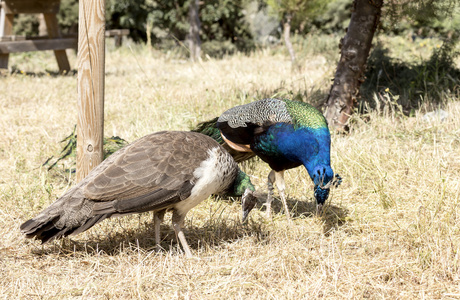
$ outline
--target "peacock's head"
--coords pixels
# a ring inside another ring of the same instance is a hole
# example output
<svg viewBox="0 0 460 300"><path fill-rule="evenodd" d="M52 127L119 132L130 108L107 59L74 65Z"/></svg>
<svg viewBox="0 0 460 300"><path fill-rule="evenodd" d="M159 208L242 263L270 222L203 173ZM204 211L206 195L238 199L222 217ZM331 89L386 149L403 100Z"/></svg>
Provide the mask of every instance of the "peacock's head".
<svg viewBox="0 0 460 300"><path fill-rule="evenodd" d="M318 166L313 170L313 174L311 176L314 182L314 195L316 200L317 206L317 213L321 212L323 205L328 198L330 192L330 188L333 186L336 187L341 184L342 178L337 174L334 175L332 168L329 166Z"/></svg>

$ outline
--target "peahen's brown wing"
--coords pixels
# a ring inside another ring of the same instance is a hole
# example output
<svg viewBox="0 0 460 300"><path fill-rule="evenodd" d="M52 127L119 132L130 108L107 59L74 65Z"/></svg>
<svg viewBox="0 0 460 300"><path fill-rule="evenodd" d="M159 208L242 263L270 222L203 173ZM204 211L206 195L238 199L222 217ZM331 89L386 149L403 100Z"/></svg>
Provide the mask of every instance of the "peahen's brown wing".
<svg viewBox="0 0 460 300"><path fill-rule="evenodd" d="M104 212L131 212L148 210L163 207L179 201L189 196L195 180L193 172L207 157L207 150L220 145L210 138L198 133L188 132L159 132L145 136L113 154L105 165L98 167L95 173L91 172L85 180L89 180L84 189L85 198L101 202L110 202L114 208ZM99 209L103 208L107 209L111 205L103 206L99 205Z"/></svg>

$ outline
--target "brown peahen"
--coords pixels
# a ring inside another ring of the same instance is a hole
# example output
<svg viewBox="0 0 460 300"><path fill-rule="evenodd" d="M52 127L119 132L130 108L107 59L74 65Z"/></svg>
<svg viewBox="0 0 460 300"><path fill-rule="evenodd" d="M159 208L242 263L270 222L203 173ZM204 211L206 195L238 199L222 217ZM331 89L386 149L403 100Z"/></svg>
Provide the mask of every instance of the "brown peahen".
<svg viewBox="0 0 460 300"><path fill-rule="evenodd" d="M182 229L187 212L212 194L225 194L233 196L242 196L243 210L243 221L258 199L254 195L254 188L248 176L238 168L237 164L229 153L215 141L209 137L199 133L174 131L152 133L143 137L114 153L95 168L80 182L34 218L23 223L20 228L27 238L36 238L45 243L51 240L83 232L106 218L150 211L155 212L155 238L158 245L160 236L160 223L165 212L172 210L172 226L188 258L192 256Z"/></svg>

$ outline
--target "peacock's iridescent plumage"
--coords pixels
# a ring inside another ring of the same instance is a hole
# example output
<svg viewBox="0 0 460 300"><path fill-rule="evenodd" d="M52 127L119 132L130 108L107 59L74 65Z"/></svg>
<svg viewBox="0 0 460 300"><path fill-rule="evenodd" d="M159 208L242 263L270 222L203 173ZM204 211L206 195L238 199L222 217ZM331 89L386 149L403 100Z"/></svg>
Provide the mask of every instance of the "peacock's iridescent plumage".
<svg viewBox="0 0 460 300"><path fill-rule="evenodd" d="M258 156L270 166L278 175L273 174L269 175L269 189L273 189L270 185L276 182L279 190L284 188L283 171L303 165L307 170L315 185L315 196L317 203L322 205L328 197L330 187L334 179L334 173L330 165L330 152L331 138L326 120L320 111L306 103L284 99L263 99L247 104L234 107L226 111L215 121L210 121L212 129L219 129L222 137L221 143L226 144L228 148L241 151L249 151ZM201 133L209 134L200 129Z"/></svg>

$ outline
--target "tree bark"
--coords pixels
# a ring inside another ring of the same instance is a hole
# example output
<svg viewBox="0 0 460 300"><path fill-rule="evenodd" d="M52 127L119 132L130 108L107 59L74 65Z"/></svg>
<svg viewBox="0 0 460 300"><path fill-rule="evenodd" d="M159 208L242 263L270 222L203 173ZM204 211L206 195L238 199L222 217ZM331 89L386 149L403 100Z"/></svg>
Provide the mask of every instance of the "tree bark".
<svg viewBox="0 0 460 300"><path fill-rule="evenodd" d="M360 85L365 79L364 74L374 34L380 19L381 9L383 4L383 0L354 0L353 9L349 26L346 35L340 42L341 56L337 67L333 84L330 91L329 96L325 105L325 115L330 127L342 131L348 131L348 120L354 109L356 103Z"/></svg>
<svg viewBox="0 0 460 300"><path fill-rule="evenodd" d="M291 58L291 62L294 64L296 60L296 58L294 50L292 44L290 40L290 36L291 26L292 15L289 13L287 13L284 19L283 30L283 32L285 44L289 52Z"/></svg>
<svg viewBox="0 0 460 300"><path fill-rule="evenodd" d="M200 26L201 26L199 18L199 0L191 0L189 8L189 22L190 26L189 31L189 38L188 36L189 41L190 57L192 61L200 60L201 56L201 42L199 34L200 30Z"/></svg>

